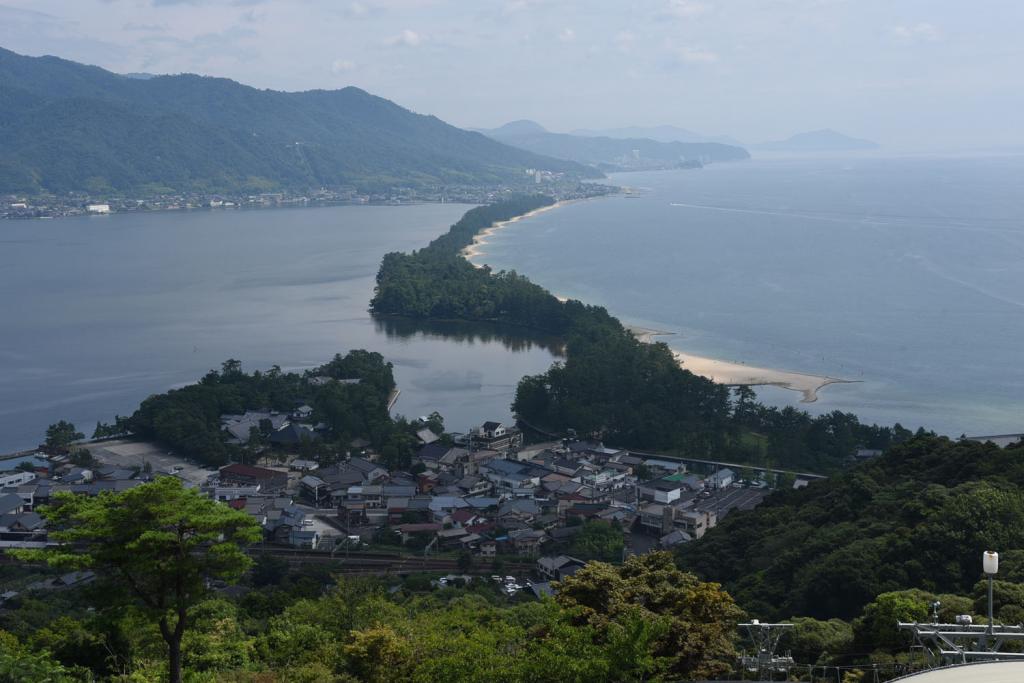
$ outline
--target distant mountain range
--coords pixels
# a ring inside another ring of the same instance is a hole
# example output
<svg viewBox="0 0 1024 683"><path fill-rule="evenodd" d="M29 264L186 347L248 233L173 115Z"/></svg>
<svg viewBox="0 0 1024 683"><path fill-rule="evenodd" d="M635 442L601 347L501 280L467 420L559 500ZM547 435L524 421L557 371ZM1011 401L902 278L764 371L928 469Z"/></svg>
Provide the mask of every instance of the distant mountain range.
<svg viewBox="0 0 1024 683"><path fill-rule="evenodd" d="M740 147L718 143L665 142L647 138L617 138L602 136L590 136L549 132L538 123L526 120L511 122L495 129L479 130L484 134L505 144L535 153L590 165L606 170L614 170L640 168L671 167L682 163L735 161L749 158L748 152Z"/></svg>
<svg viewBox="0 0 1024 683"><path fill-rule="evenodd" d="M262 191L351 186L364 192L391 187L448 184L481 185L520 181L528 168L586 176L601 175L579 164L511 147L483 135L453 127L435 117L417 114L354 87L293 93L255 89L227 79L192 75L154 76L143 74L122 75L54 57L26 57L0 48L0 192L87 192Z"/></svg>
<svg viewBox="0 0 1024 683"><path fill-rule="evenodd" d="M663 142L713 142L744 147L751 150L762 151L814 152L839 151L851 151L877 149L879 145L871 141L851 137L830 129L824 129L796 134L785 140L753 144L745 144L729 136L706 136L684 128L670 125L648 127L628 127L598 130L582 129L573 131L573 135L594 136L601 136L613 138L646 138Z"/></svg>
<svg viewBox="0 0 1024 683"><path fill-rule="evenodd" d="M871 141L851 137L830 129L823 129L814 131L796 134L784 140L751 145L750 149L762 151L815 152L838 151L852 151L878 149L880 145Z"/></svg>
<svg viewBox="0 0 1024 683"><path fill-rule="evenodd" d="M743 143L729 136L708 136L683 128L671 125L643 127L637 126L606 129L576 129L570 134L589 137L606 137L619 139L638 138L652 139L661 142L675 142L694 143L715 142L723 144L743 147Z"/></svg>

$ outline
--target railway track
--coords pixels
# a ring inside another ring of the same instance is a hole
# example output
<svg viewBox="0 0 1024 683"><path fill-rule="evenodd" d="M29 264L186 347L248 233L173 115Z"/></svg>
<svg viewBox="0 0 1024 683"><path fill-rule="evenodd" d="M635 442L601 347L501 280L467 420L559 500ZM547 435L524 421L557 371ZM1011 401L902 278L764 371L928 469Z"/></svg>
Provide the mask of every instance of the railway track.
<svg viewBox="0 0 1024 683"><path fill-rule="evenodd" d="M489 575L494 573L491 562L476 561L469 571L463 572L458 568L458 560L449 558L437 558L381 553L352 552L347 555L343 552L330 553L321 551L276 547L250 548L250 554L255 557L269 556L287 560L290 564L331 564L339 573L384 575L426 572L452 572L482 575ZM528 573L534 569L533 562L505 562L503 571L510 573Z"/></svg>

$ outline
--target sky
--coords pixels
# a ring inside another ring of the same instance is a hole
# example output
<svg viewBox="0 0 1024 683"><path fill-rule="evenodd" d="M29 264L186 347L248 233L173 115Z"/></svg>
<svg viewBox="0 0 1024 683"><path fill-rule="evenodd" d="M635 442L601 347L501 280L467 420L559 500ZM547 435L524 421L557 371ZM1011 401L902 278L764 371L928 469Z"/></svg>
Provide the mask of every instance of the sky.
<svg viewBox="0 0 1024 683"><path fill-rule="evenodd" d="M1024 0L0 0L0 46L27 55L51 54L120 72L193 73L228 77L256 87L289 90L356 86L463 127L494 127L513 119L532 118L551 130L671 124L711 135L729 135L749 143L780 139L800 131L831 128L893 148L944 150L1024 145Z"/></svg>

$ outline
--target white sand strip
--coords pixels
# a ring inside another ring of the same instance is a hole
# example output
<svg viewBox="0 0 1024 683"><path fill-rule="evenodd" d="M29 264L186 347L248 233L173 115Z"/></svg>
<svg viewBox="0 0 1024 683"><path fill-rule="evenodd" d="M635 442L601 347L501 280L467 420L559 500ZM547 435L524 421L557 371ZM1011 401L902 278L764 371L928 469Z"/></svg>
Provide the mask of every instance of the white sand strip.
<svg viewBox="0 0 1024 683"><path fill-rule="evenodd" d="M481 231L474 238L472 244L466 247L461 251L461 255L478 268L485 265L475 260L487 254L482 249L487 243L490 237L500 230L514 223L560 207L579 200L565 200L556 202L551 205L539 208L508 220L495 223Z"/></svg>
<svg viewBox="0 0 1024 683"><path fill-rule="evenodd" d="M829 384L840 383L851 383L851 380L752 366L742 363L726 361L695 355L673 350L673 354L684 369L723 385L775 386L803 393L802 402L809 403L818 400L818 391ZM629 329L640 342L653 343L654 337L673 333L634 327Z"/></svg>

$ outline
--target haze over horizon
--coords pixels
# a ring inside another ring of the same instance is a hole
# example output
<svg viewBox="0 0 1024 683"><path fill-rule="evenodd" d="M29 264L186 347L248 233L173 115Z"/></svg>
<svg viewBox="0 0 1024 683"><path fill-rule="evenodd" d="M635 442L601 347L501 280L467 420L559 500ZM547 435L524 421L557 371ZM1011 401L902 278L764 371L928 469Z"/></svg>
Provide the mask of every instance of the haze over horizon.
<svg viewBox="0 0 1024 683"><path fill-rule="evenodd" d="M553 131L672 124L710 135L729 135L748 143L782 139L801 131L829 128L899 149L936 150L1024 146L1024 130L1017 113L1024 108L1024 48L1016 38L1024 5L1007 0L986 3L984 12L970 5L942 6L920 0L901 2L834 0L661 0L597 6L575 1L495 0L467 6L450 0L300 0L0 0L0 46L29 55L50 54L124 73L193 73L231 78L256 87L286 90L331 89L354 85L462 127L495 127L513 119L532 118Z"/></svg>

